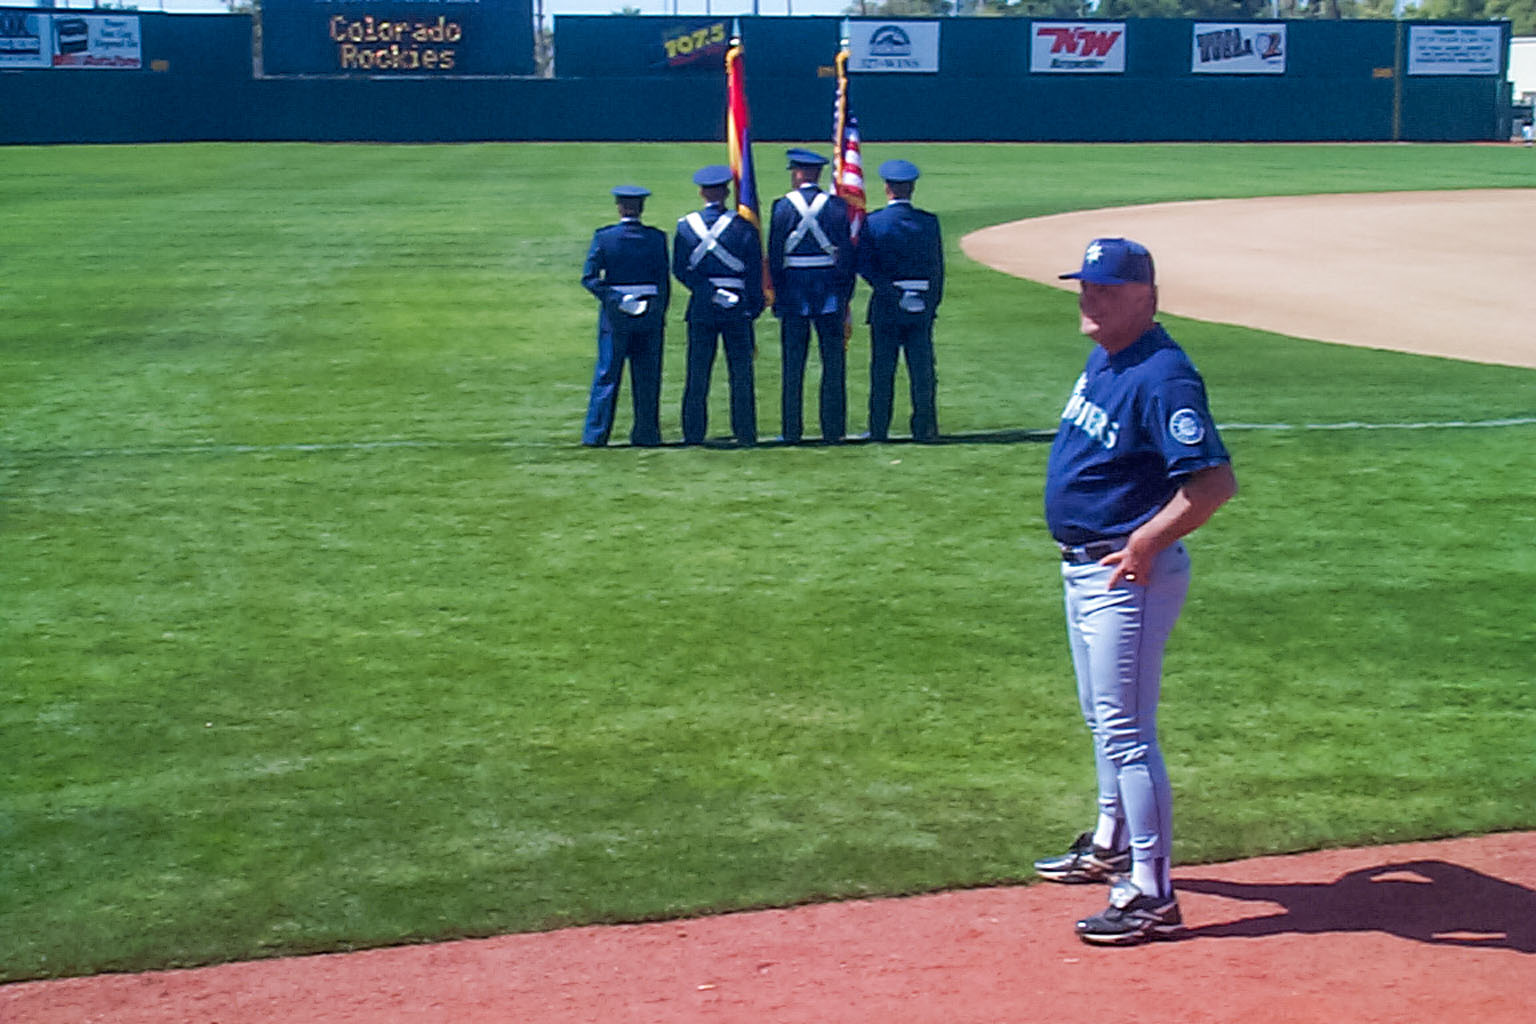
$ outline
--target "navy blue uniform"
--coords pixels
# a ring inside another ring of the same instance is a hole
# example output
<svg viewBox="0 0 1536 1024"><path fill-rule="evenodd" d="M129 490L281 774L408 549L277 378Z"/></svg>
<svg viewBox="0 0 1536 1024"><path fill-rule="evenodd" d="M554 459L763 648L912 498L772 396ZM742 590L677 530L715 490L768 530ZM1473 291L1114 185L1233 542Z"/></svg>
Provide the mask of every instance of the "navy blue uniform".
<svg viewBox="0 0 1536 1024"><path fill-rule="evenodd" d="M873 440L886 440L892 415L894 383L898 358L904 351L907 364L912 408L911 431L914 439L927 442L938 439L933 323L943 294L944 266L941 235L938 218L902 199L893 199L886 207L868 215L857 249L858 272L873 287L866 317L871 329L871 358L868 432Z"/></svg>
<svg viewBox="0 0 1536 1024"><path fill-rule="evenodd" d="M659 406L665 315L671 294L666 235L661 231L628 217L595 232L583 270L582 283L601 303L597 335L598 351L582 444L606 445L613 425L617 396L626 360L630 366L634 421L630 438L632 445L660 445Z"/></svg>
<svg viewBox="0 0 1536 1024"><path fill-rule="evenodd" d="M1208 409L1204 384L1181 348L1155 323L1128 346L1112 354L1095 345L1065 407L1048 461L1044 499L1047 525L1061 549L1065 616L1080 710L1094 740L1099 816L1092 843L1102 866L1129 861L1131 877L1115 883L1106 913L1078 922L1078 933L1085 941L1122 944L1174 933L1183 925L1169 875L1172 844L1172 792L1156 729L1164 649L1187 597L1192 563L1182 539L1157 552L1147 573L1116 576L1115 566L1102 561L1127 545L1128 536L1164 508L1192 474L1230 461Z"/></svg>
<svg viewBox="0 0 1536 1024"><path fill-rule="evenodd" d="M1048 463L1045 499L1046 522L1057 543L1074 546L1124 537L1157 514L1192 472L1230 460L1209 413L1204 382L1183 351L1160 325L1155 325L1129 347L1112 356L1095 346L1064 410Z"/></svg>
<svg viewBox="0 0 1536 1024"><path fill-rule="evenodd" d="M702 443L707 433L707 397L717 344L724 348L730 384L731 429L738 444L755 444L757 439L753 356L755 345L753 321L764 309L761 241L756 227L744 218L725 211L720 204L711 203L695 214L679 219L673 245L673 274L692 292L685 317L688 325L687 373L682 405L682 424L685 443Z"/></svg>
<svg viewBox="0 0 1536 1024"><path fill-rule="evenodd" d="M803 433L802 400L804 374L812 325L816 330L822 367L819 410L823 440L838 441L846 434L846 376L843 326L855 279L853 246L849 234L849 211L844 201L808 183L773 203L768 248L769 269L774 291L774 313L780 318L783 353L782 409L784 440L796 443ZM808 230L800 229L806 219L790 196L798 194L800 203L813 212Z"/></svg>

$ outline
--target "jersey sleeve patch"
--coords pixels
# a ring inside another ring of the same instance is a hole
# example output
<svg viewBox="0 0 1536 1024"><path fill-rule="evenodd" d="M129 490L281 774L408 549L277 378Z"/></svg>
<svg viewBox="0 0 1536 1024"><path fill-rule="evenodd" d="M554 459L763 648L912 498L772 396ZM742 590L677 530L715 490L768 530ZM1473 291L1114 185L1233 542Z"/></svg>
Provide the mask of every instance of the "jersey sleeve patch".
<svg viewBox="0 0 1536 1024"><path fill-rule="evenodd" d="M1175 411L1170 417L1168 423L1168 432L1173 439L1186 446L1199 445L1205 436L1205 427L1203 417L1194 408L1184 407Z"/></svg>

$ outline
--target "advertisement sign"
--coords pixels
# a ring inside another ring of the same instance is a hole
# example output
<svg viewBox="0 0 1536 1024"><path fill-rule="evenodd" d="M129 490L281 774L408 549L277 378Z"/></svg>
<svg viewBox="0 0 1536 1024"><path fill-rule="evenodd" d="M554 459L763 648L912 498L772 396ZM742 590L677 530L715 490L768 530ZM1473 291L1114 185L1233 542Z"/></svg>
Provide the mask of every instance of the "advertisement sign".
<svg viewBox="0 0 1536 1024"><path fill-rule="evenodd" d="M1495 26L1410 26L1409 31L1407 74L1412 75L1497 75L1500 70L1500 51L1501 29Z"/></svg>
<svg viewBox="0 0 1536 1024"><path fill-rule="evenodd" d="M261 33L261 69L263 76L309 75L383 77L509 76L533 73L531 0L264 0L259 9Z"/></svg>
<svg viewBox="0 0 1536 1024"><path fill-rule="evenodd" d="M52 65L56 68L137 69L142 67L140 21L137 16L105 16L82 14L78 15L56 15L52 17L53 52Z"/></svg>
<svg viewBox="0 0 1536 1024"><path fill-rule="evenodd" d="M940 22L934 21L849 21L847 25L850 57L847 66L848 72L900 72L935 73L939 71Z"/></svg>
<svg viewBox="0 0 1536 1024"><path fill-rule="evenodd" d="M45 68L50 66L52 51L52 28L50 15L10 10L0 11L0 68Z"/></svg>
<svg viewBox="0 0 1536 1024"><path fill-rule="evenodd" d="M664 65L670 69L698 66L718 70L724 66L724 56L729 47L729 30L725 20L694 23L671 26L663 32L662 45L664 53Z"/></svg>
<svg viewBox="0 0 1536 1024"><path fill-rule="evenodd" d="M1197 23L1193 26L1191 70L1196 73L1236 74L1284 74L1286 64L1286 26L1282 23L1245 23Z"/></svg>
<svg viewBox="0 0 1536 1024"><path fill-rule="evenodd" d="M1032 25L1032 39L1030 71L1034 73L1123 73L1125 69L1126 41L1126 24L1122 22L1037 22Z"/></svg>

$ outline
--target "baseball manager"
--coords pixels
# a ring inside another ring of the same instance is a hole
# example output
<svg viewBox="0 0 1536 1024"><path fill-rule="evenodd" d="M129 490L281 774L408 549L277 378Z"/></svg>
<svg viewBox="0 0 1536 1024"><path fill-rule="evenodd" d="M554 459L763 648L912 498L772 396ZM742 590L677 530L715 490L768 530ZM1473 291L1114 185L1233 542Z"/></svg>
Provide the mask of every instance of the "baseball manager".
<svg viewBox="0 0 1536 1024"><path fill-rule="evenodd" d="M1093 944L1126 945L1173 936L1182 929L1181 912L1170 880L1171 788L1156 733L1164 647L1182 608L1190 581L1190 557L1181 539L1204 523L1238 490L1230 459L1210 414L1203 379L1179 346L1156 321L1157 293L1152 255L1140 244L1123 238L1098 238L1088 245L1079 270L1060 276L1080 281L1080 330L1096 343L1067 403L1048 459L1045 500L1046 523L1061 552L1067 629L1081 710L1093 737L1098 789L1098 822L1063 854L1035 862L1037 874L1059 882L1111 882L1108 907L1076 923L1078 937Z"/></svg>

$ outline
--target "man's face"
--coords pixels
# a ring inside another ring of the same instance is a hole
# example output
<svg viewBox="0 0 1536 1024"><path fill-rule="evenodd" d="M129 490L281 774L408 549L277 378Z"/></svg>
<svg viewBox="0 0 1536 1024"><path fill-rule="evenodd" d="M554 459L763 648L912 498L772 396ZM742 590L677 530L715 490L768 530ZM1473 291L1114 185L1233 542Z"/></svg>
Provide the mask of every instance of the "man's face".
<svg viewBox="0 0 1536 1024"><path fill-rule="evenodd" d="M1106 285L1080 280L1080 330L1112 353L1131 345L1152 324L1156 309L1156 293L1153 285L1142 283Z"/></svg>

